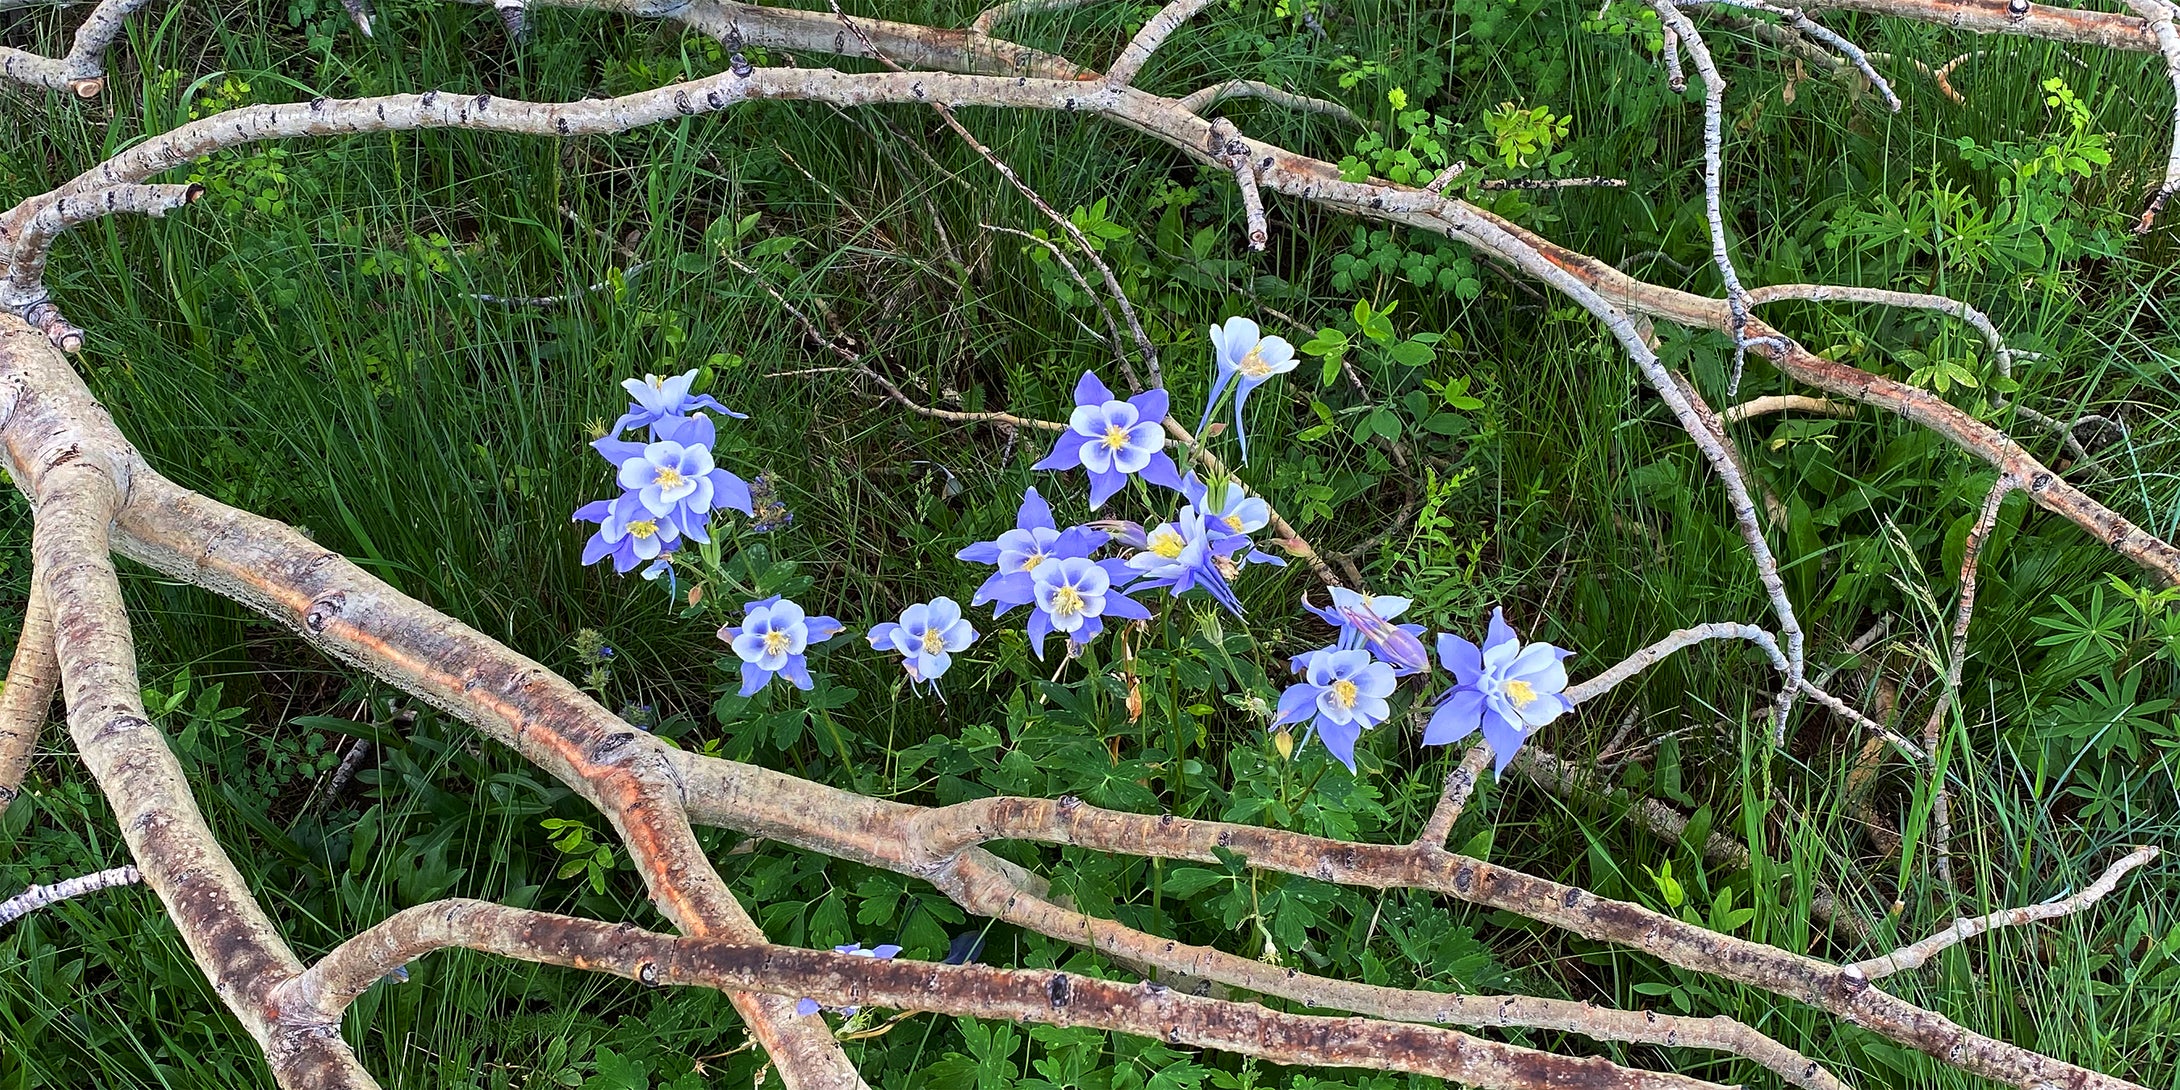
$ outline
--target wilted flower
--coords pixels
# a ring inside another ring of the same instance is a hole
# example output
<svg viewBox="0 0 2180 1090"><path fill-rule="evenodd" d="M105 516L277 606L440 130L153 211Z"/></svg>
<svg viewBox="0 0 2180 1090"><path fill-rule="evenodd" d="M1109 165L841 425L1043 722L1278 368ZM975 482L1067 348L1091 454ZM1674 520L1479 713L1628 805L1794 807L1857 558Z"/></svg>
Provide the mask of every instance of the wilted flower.
<svg viewBox="0 0 2180 1090"><path fill-rule="evenodd" d="M1143 574L1129 589L1170 587L1175 598L1199 585L1220 604L1239 617L1242 613L1240 601L1214 562L1248 545L1248 539L1239 535L1214 536L1206 529L1204 517L1192 506L1184 506L1173 521L1163 524L1146 534L1144 547L1127 558L1128 567Z"/></svg>
<svg viewBox="0 0 2180 1090"><path fill-rule="evenodd" d="M641 380L631 378L623 381L622 385L634 399L627 412L612 427L611 436L618 436L631 428L651 426L666 418L688 416L700 409L708 408L738 419L747 419L746 415L732 411L709 395L690 395L690 389L699 371L693 369L684 374L670 377L650 375Z"/></svg>
<svg viewBox="0 0 2180 1090"><path fill-rule="evenodd" d="M1249 494L1238 481L1223 481L1214 486L1207 485L1191 470L1183 479L1181 490L1191 505L1204 514L1207 529L1215 535L1249 535L1270 525L1271 510L1266 500ZM1236 563L1259 562L1285 567L1286 560L1253 548Z"/></svg>
<svg viewBox="0 0 2180 1090"><path fill-rule="evenodd" d="M1032 572L1034 611L1025 629L1040 660L1046 636L1056 630L1074 644L1086 644L1103 631L1103 617L1148 620L1151 613L1114 584L1132 574L1120 560L1093 561L1082 557L1047 560Z"/></svg>
<svg viewBox="0 0 2180 1090"><path fill-rule="evenodd" d="M868 957L882 960L894 958L904 948L894 944L882 944L872 949L864 949L858 942L834 947L834 952L854 956ZM818 1013L824 1006L815 1000L807 997L799 1000L795 1009L798 1015L807 1016ZM843 1016L851 1017L861 1008L852 1006L839 1009Z"/></svg>
<svg viewBox="0 0 2180 1090"><path fill-rule="evenodd" d="M1239 316L1228 318L1223 324L1210 327L1209 333L1216 352L1218 373L1198 429L1199 434L1205 429L1220 397L1230 383L1235 384L1234 409L1236 435L1244 464L1248 455L1243 409L1248 396L1255 388L1276 375L1292 371L1298 364L1293 346L1278 335L1263 336L1256 322Z"/></svg>
<svg viewBox="0 0 2180 1090"><path fill-rule="evenodd" d="M936 681L950 666L951 654L967 648L977 637L977 633L962 616L959 605L943 595L926 604L912 605L902 612L898 623L886 622L873 627L866 636L874 649L896 651L904 656L904 665L910 677L918 681Z"/></svg>
<svg viewBox="0 0 2180 1090"><path fill-rule="evenodd" d="M1352 772L1355 768L1354 749L1362 730L1374 727L1389 718L1390 708L1387 699L1397 684L1392 667L1375 660L1367 650L1327 648L1310 654L1302 664L1305 679L1290 686L1281 695L1275 726L1308 721L1329 752Z"/></svg>
<svg viewBox="0 0 2180 1090"><path fill-rule="evenodd" d="M595 501L578 509L573 516L575 520L599 523L601 528L586 543L581 563L588 565L610 556L617 572L624 574L645 561L653 561L679 548L683 530L677 515L654 515L642 505L636 492L627 492L613 501Z"/></svg>
<svg viewBox="0 0 2180 1090"><path fill-rule="evenodd" d="M1339 629L1336 646L1346 649L1368 646L1378 658L1394 667L1397 674L1404 675L1427 672L1430 667L1429 656L1420 639L1425 627L1413 624L1397 625L1390 623L1410 606L1411 599L1397 596L1361 594L1344 588L1330 588L1331 606L1323 608L1313 605L1305 592L1302 601L1304 608Z"/></svg>
<svg viewBox="0 0 2180 1090"><path fill-rule="evenodd" d="M994 541L978 542L959 550L956 558L974 563L997 565L998 570L984 581L972 597L971 606L991 602L1001 603L994 616L1033 600L1032 570L1049 559L1086 558L1106 542L1106 534L1093 529L1077 527L1059 531L1047 504L1033 486L1025 490L1015 529L1004 532Z"/></svg>
<svg viewBox="0 0 2180 1090"><path fill-rule="evenodd" d="M1179 471L1164 450L1163 422L1168 410L1168 396L1164 390L1150 390L1122 402L1092 373L1085 372L1074 391L1077 406L1053 451L1033 468L1064 471L1080 465L1089 472L1091 487L1089 506L1093 511L1124 486L1129 477L1139 475L1151 483L1175 489L1180 487Z"/></svg>
<svg viewBox="0 0 2180 1090"><path fill-rule="evenodd" d="M747 604L743 625L722 627L718 634L743 662L741 695L747 697L765 688L775 675L782 676L801 690L813 688L804 657L808 645L822 642L844 631L844 625L829 616L806 616L800 605L775 596Z"/></svg>
<svg viewBox="0 0 2180 1090"><path fill-rule="evenodd" d="M1492 748L1498 773L1502 773L1531 733L1574 707L1562 694L1569 681L1562 661L1572 652L1541 642L1523 644L1504 619L1502 611L1495 608L1483 648L1451 633L1438 636L1438 652L1442 665L1456 676L1457 687L1446 693L1422 736L1423 745L1449 745L1480 729Z"/></svg>

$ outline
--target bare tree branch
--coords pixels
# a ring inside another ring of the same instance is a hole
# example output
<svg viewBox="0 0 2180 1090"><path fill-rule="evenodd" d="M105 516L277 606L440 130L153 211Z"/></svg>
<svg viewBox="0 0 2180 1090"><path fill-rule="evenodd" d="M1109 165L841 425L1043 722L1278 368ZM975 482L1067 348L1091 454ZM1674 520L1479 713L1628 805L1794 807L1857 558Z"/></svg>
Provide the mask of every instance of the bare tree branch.
<svg viewBox="0 0 2180 1090"><path fill-rule="evenodd" d="M0 903L0 928L27 914L60 902L101 890L134 884L140 880L141 874L135 866L123 866L83 875L48 885L32 885L19 895Z"/></svg>
<svg viewBox="0 0 2180 1090"><path fill-rule="evenodd" d="M1111 87L1127 87L1170 35L1211 4L1213 0L1171 0L1151 17L1124 48L1103 74L1102 81Z"/></svg>
<svg viewBox="0 0 2180 1090"><path fill-rule="evenodd" d="M1766 395L1730 407L1720 416L1725 423L1734 423L1767 415L1786 412L1802 412L1826 416L1849 418L1857 415L1859 411L1855 406L1806 395Z"/></svg>
<svg viewBox="0 0 2180 1090"><path fill-rule="evenodd" d="M2093 884L2072 896L2042 904L2000 910L1981 917L1956 919L1948 929L1887 954L1845 966L1845 973L1872 980L1894 973L1919 968L1945 949L1994 929L2062 917L2082 910L2109 894L2127 872L2153 861L2161 852L2154 846L2142 846L2111 864Z"/></svg>
<svg viewBox="0 0 2180 1090"><path fill-rule="evenodd" d="M76 29L70 52L62 58L50 58L7 47L0 47L0 77L54 90L66 89L85 99L99 97L105 86L104 54L123 29L126 18L150 0L102 0Z"/></svg>
<svg viewBox="0 0 2180 1090"><path fill-rule="evenodd" d="M0 433L13 479L36 508L33 552L54 618L56 654L75 748L106 798L143 879L157 893L216 994L266 1050L277 1077L329 1088L376 1088L338 1035L274 1043L263 1003L268 990L302 968L251 893L196 807L179 763L143 709L133 642L109 548L109 523L129 499L131 450L78 381L41 383L13 367L0 387ZM0 357L35 364L42 356L31 331L0 317Z"/></svg>
<svg viewBox="0 0 2180 1090"><path fill-rule="evenodd" d="M1491 1042L1452 1030L1363 1019L1283 1014L1255 1005L1202 998L1152 984L1127 984L1061 972L885 960L766 944L735 944L660 935L632 928L477 901L439 901L401 911L338 948L274 997L284 1020L297 1025L334 1025L342 1008L389 971L433 950L461 946L527 961L605 972L650 984L764 990L781 997L807 996L839 1006L860 1005L1066 1026L1083 1025L1292 1064L1380 1069L1436 1076L1479 1088L1545 1090L1572 1085L1597 1085L1639 1090L1724 1090L1714 1084L1678 1075L1627 1069L1598 1058L1577 1059Z"/></svg>
<svg viewBox="0 0 2180 1090"><path fill-rule="evenodd" d="M2163 57L2174 95L2172 135L2163 181L2155 190L2133 230L2138 234L2148 233L2157 216L2175 192L2180 192L2180 31L2175 28L2175 10L2171 0L2124 0L2143 18Z"/></svg>
<svg viewBox="0 0 2180 1090"><path fill-rule="evenodd" d="M1608 1041L1715 1050L1739 1054L1773 1071L1790 1084L1817 1090L1838 1090L1841 1082L1821 1065L1728 1017L1698 1018L1596 1007L1591 1004L1521 995L1471 995L1393 988L1319 977L1276 964L1211 948L1178 943L1060 906L1010 880L995 865L999 860L979 850L964 853L933 882L969 911L1092 949L1118 960L1293 1001L1314 1009L1333 1009L1410 1022L1556 1030Z"/></svg>
<svg viewBox="0 0 2180 1090"><path fill-rule="evenodd" d="M1234 99L1256 99L1298 112L1320 114L1333 117L1351 124L1362 125L1362 121L1347 108L1339 103L1286 91L1259 81L1237 79L1211 85L1193 92L1179 100L1181 108L1200 116L1213 106Z"/></svg>
<svg viewBox="0 0 2180 1090"><path fill-rule="evenodd" d="M53 620L40 574L33 572L20 635L0 698L0 813L20 794L20 789L59 683L58 663L55 657Z"/></svg>

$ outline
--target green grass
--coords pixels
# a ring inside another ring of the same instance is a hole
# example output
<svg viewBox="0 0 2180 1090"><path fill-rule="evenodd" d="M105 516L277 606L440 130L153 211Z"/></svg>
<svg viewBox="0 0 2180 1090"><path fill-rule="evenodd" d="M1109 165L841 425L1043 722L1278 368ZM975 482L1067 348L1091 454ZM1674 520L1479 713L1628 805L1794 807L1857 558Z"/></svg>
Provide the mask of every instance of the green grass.
<svg viewBox="0 0 2180 1090"><path fill-rule="evenodd" d="M1079 515L1079 485L1028 472L1043 444L906 416L839 374L777 376L836 363L707 242L707 228L761 213L752 237L801 240L761 266L777 287L900 376L976 405L1056 416L1076 373L1111 363L1018 241L979 226L1050 227L927 111L764 106L567 145L444 132L246 149L202 167L212 196L167 220L100 224L64 241L50 276L59 302L92 332L85 377L156 466L194 489L301 526L407 592L578 678L572 636L592 627L619 649L606 699L657 706L683 742L922 802L993 790L1079 791L1072 754L1110 738L1154 765L1178 730L1190 771L1145 773L1153 805L1204 816L1308 781L1324 764L1268 765L1259 724L1212 695L1179 694L1130 726L1102 683L1075 688L1096 714L1069 721L1005 636L966 656L943 704L897 690L895 668L854 647L822 667L861 696L838 715L854 759L812 736L780 749L713 719L723 675L709 624L677 618L656 586L577 567L582 535L565 514L610 486L585 440L621 410L620 377L717 360L714 392L753 418L722 431L727 464L778 474L797 523L763 543L816 579L800 600L859 627L982 577L951 554L1003 526L1030 481ZM962 120L1059 209L1103 202L1135 239L1109 250L1154 332L1184 416L1208 387L1203 325L1246 312L1299 343L1365 298L1396 301L1401 332L1446 334L1431 369L1365 368L1380 403L1456 375L1484 402L1457 434L1408 434L1443 483L1438 530L1399 533L1362 562L1375 587L1415 593L1429 622L1473 632L1495 602L1592 671L1679 625L1768 616L1714 476L1589 318L1486 267L1473 300L1383 276L1332 287L1353 223L1280 201L1267 254L1247 253L1231 184L1114 125L964 109ZM1770 861L1752 875L1703 870L1687 846L1656 843L1609 809L1570 808L1524 785L1491 786L1454 835L1508 864L1662 906L1649 872L1667 863L1705 912L1722 888L1761 908L1740 933L1826 956L1854 956L1805 920L1807 887L1821 880L1903 936L2084 884L2125 844L2170 843L2178 826L2173 612L2125 605L2104 575L2147 581L2067 523L2012 510L1987 560L1962 710L1947 733L1959 890L1938 887L1924 852L1883 859L1844 804L1852 731L1805 709L1784 753L1763 743L1769 672L1742 648L1696 649L1547 732L1542 744L1591 760L1635 717L1613 776L1747 842ZM2016 396L2048 413L2118 412L2130 429L2090 491L2168 538L2180 525L2171 231L2031 260L2012 254L1945 268L1880 245L1826 247L1825 225L1937 176L1998 209L1998 179L1963 167L1954 141L2034 143L2060 127L2036 83L2057 75L2089 103L2114 155L2040 223L2088 235L2129 218L2164 154L2166 84L2151 60L1837 15L1827 21L1873 49L1932 61L1987 48L1956 77L1966 108L1900 66L1901 114L1818 79L1781 98L1792 59L1718 34L1728 73L1728 178L1743 276L1947 291L1988 310L2017 345L2047 353ZM387 693L223 602L136 570L127 579L148 686L192 695L164 718L212 820L295 946L308 957L396 908L441 895L473 895L664 927L623 864L600 893L562 876L539 819L596 817L523 763L427 713L402 737ZM1589 4L1360 1L1327 15L1324 44L1253 1L1177 38L1146 79L1163 92L1246 74L1336 97L1386 127L1392 86L1469 129L1499 101L1550 106L1572 118L1571 173L1627 177L1629 188L1496 201L1506 215L1662 282L1713 293L1698 188L1701 118L1623 38L1583 31ZM330 3L154 8L133 22L107 104L14 93L0 103L0 198L39 192L208 100L277 101L431 88L550 100L621 92L719 68L715 49L652 24L542 9L531 45L513 51L482 7L391 3L365 42ZM1820 669L1878 617L1890 617L1902 723L1919 731L1951 620L1954 557L1988 478L1924 432L1869 412L1845 422L1767 419L1737 428L1743 455L1789 512L1774 533ZM723 999L439 954L359 1002L348 1035L390 1087L612 1085L622 1056L671 1085L747 1085L753 1061ZM0 933L0 1086L226 1087L268 1083L148 893L133 889L55 908ZM1335 974L1730 1014L1809 1052L1858 1086L1969 1086L1971 1081L1795 1006L1501 917L1406 894L1326 900L1290 963ZM2156 1086L2176 1086L2170 868L2152 868L2078 920L1987 937L1889 985L1982 1031ZM1305 367L1252 402L1253 484L1293 516L1320 549L1364 541L1400 506L1401 483L1374 449L1342 432L1310 442L1312 395L1339 412L1368 405ZM781 942L902 941L926 955L961 923L930 893L773 847L727 857L717 858ZM121 862L112 821L55 726L24 798L0 820L0 887ZM1413 835L1450 757L1379 730L1361 789L1295 810L1288 825L1388 838ZM1154 896L1147 866L1024 850L1086 907L1255 955L1262 945L1207 905ZM1903 347L1939 356L1973 348L1962 330L1918 316L1782 305L1766 315L1812 346L1905 378ZM949 1086L944 1054L974 1050L953 1025L923 1016L858 1046L875 1084ZM1260 669L1322 638L1291 606L1312 581L1294 567L1243 581ZM313 715L360 721L396 741L356 793L322 813L304 804L344 741ZM1102 57L1144 13L1115 4L1029 21L1021 40ZM1250 134L1337 161L1355 136L1340 124L1237 103L1231 114ZM1747 1064L1528 1033L1514 1040L1775 1086ZM466 296L568 292L630 265L621 243L654 264L628 286L555 311L508 309ZM1664 329L1666 357L1724 405L1725 342ZM1919 846L1926 784L1893 761L1874 798ZM11 498L0 562L14 604L27 576L28 511ZM995 963L1098 965L1041 939L994 934ZM983 1056L1026 1077L1070 1042L1014 1038ZM1159 637L1179 660L1203 659L1203 615L1191 605ZM5 14L4 41L55 44L51 13ZM959 25L970 5L901 4L882 15ZM2064 627L2101 592L2110 641ZM1834 687L1865 708L1876 698L1854 663ZM1159 1064L1100 1037L1101 1065ZM2062 453L2047 434L2006 422L2042 458ZM1344 89L1342 55L1386 65ZM1743 395L1792 390L1756 365ZM919 742L968 741L922 763Z"/></svg>

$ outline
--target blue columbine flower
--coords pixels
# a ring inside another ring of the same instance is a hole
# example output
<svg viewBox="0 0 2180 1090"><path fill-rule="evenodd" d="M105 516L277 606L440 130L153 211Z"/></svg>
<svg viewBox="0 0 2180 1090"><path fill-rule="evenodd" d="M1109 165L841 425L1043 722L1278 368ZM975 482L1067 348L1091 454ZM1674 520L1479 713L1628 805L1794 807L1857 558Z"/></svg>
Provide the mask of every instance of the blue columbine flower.
<svg viewBox="0 0 2180 1090"><path fill-rule="evenodd" d="M1107 542L1106 534L1092 528L1076 527L1059 530L1048 505L1034 487L1026 489L1014 529L1005 532L993 541L975 543L959 551L956 558L974 563L996 565L998 570L984 582L972 597L971 605L998 602L994 616L1033 601L1033 587L1030 572L1049 559L1086 558Z"/></svg>
<svg viewBox="0 0 2180 1090"><path fill-rule="evenodd" d="M1375 660L1367 650L1327 648L1310 654L1302 664L1305 678L1284 690L1273 725L1286 725L1308 721L1329 752L1351 771L1355 770L1354 750L1362 730L1375 727L1391 715L1387 699L1397 684L1392 667Z"/></svg>
<svg viewBox="0 0 2180 1090"><path fill-rule="evenodd" d="M1238 316L1228 318L1223 324L1210 327L1209 333L1216 352L1218 373L1198 429L1199 435L1206 428L1219 399L1230 383L1235 383L1234 405L1235 427L1243 462L1247 462L1248 453L1243 412L1246 400L1254 389L1276 375L1292 371L1298 364L1293 346L1281 336L1262 336L1259 326L1252 320Z"/></svg>
<svg viewBox="0 0 2180 1090"><path fill-rule="evenodd" d="M734 412L709 395L691 396L690 389L699 371L693 369L682 375L669 377L648 374L643 380L630 378L621 383L634 399L627 413L616 422L610 435L617 437L631 428L651 426L666 418L690 416L699 409L708 408L738 419L747 419L746 414Z"/></svg>
<svg viewBox="0 0 2180 1090"><path fill-rule="evenodd" d="M1238 535L1215 536L1207 530L1204 517L1192 506L1184 506L1172 522L1165 523L1145 534L1145 545L1126 559L1127 566L1142 576L1129 589L1169 587L1176 598L1193 587L1201 586L1220 604L1237 616L1243 615L1240 602L1217 564L1248 544L1248 538Z"/></svg>
<svg viewBox="0 0 2180 1090"><path fill-rule="evenodd" d="M858 942L834 947L836 953L880 959L892 959L902 951L903 947L893 944L882 944L872 949L865 950ZM798 1001L796 1008L797 1015L806 1016L818 1013L824 1007L814 999L805 997ZM852 1006L839 1009L842 1016L851 1017L861 1008Z"/></svg>
<svg viewBox="0 0 2180 1090"><path fill-rule="evenodd" d="M749 486L738 476L714 464L710 448L717 438L715 426L707 415L691 417L672 417L654 423L652 443L637 443L605 438L592 443L601 455L618 467L618 484L638 496L644 507L657 516L674 515L682 532L701 544L709 541L707 525L714 506L752 514Z"/></svg>
<svg viewBox="0 0 2180 1090"><path fill-rule="evenodd" d="M1191 470L1183 479L1181 490L1192 506L1205 514L1206 528L1216 535L1250 535L1270 525L1271 510L1266 500L1249 494L1238 481L1222 481L1215 487L1207 485ZM1286 560L1252 547L1249 552L1237 559L1237 567L1252 561L1285 567Z"/></svg>
<svg viewBox="0 0 2180 1090"><path fill-rule="evenodd" d="M613 560L616 572L624 574L645 561L655 561L679 548L684 532L678 514L654 515L642 505L637 493L627 492L613 501L595 501L580 508L573 515L574 520L598 523L601 527L586 544L581 563L588 565L609 557Z"/></svg>
<svg viewBox="0 0 2180 1090"><path fill-rule="evenodd" d="M896 651L904 656L904 666L911 679L919 681L935 681L949 669L952 654L968 647L977 637L977 633L962 616L960 606L949 598L941 596L928 603L912 605L901 613L898 623L886 622L873 627L866 636L874 649Z"/></svg>
<svg viewBox="0 0 2180 1090"><path fill-rule="evenodd" d="M1074 557L1045 561L1032 572L1034 612L1025 628L1037 655L1042 660L1045 637L1056 630L1074 644L1086 644L1103 631L1103 617L1147 620L1151 615L1145 607L1129 598L1117 584L1133 574L1122 561L1111 559L1103 561Z"/></svg>
<svg viewBox="0 0 2180 1090"><path fill-rule="evenodd" d="M844 631L843 624L829 616L806 616L800 605L777 596L747 604L743 625L722 627L718 634L743 662L741 696L748 697L765 688L775 675L782 676L805 692L813 687L804 658L808 645L822 642Z"/></svg>
<svg viewBox="0 0 2180 1090"><path fill-rule="evenodd" d="M1077 406L1053 451L1033 468L1048 470L1068 470L1079 465L1089 471L1091 486L1089 507L1094 510L1125 485L1129 477L1138 475L1151 483L1175 489L1180 487L1178 468L1165 452L1162 422L1168 413L1168 396L1164 390L1150 390L1122 402L1092 373L1086 371L1074 390Z"/></svg>
<svg viewBox="0 0 2180 1090"><path fill-rule="evenodd" d="M1426 673L1430 668L1429 656L1420 639L1425 630L1423 626L1412 624L1397 625L1390 623L1411 605L1411 599L1397 596L1364 594L1334 586L1330 591L1331 605L1323 608L1313 605L1305 592L1302 601L1304 608L1339 629L1336 645L1345 650L1367 646L1383 661L1393 666L1399 675Z"/></svg>
<svg viewBox="0 0 2180 1090"><path fill-rule="evenodd" d="M1563 693L1569 678L1562 661L1572 653L1543 642L1523 644L1505 620L1502 611L1495 608L1483 648L1451 633L1438 636L1438 653L1443 666L1455 675L1457 686L1444 695L1423 736L1423 745L1448 745L1478 730L1493 748L1497 770L1501 775L1530 734L1573 708Z"/></svg>

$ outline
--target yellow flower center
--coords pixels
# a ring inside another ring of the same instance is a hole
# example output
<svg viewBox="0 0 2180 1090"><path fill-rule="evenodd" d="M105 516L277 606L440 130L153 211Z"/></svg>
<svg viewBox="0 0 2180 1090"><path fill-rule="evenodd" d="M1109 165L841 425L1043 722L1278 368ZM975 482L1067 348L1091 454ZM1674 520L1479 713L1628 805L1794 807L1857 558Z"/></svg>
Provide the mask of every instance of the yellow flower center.
<svg viewBox="0 0 2180 1090"><path fill-rule="evenodd" d="M1242 530L1242 521L1238 515L1225 515L1222 520L1230 529L1238 532Z"/></svg>
<svg viewBox="0 0 2180 1090"><path fill-rule="evenodd" d="M1156 555L1168 559L1178 558L1186 544L1179 534L1169 529L1162 528L1153 533L1148 541L1149 550Z"/></svg>
<svg viewBox="0 0 2180 1090"><path fill-rule="evenodd" d="M1504 683L1503 690L1509 701L1517 708L1523 708L1537 699L1537 693L1529 682L1518 680L1511 680Z"/></svg>
<svg viewBox="0 0 2180 1090"><path fill-rule="evenodd" d="M658 526L655 520L633 520L628 526L629 533L639 539L648 539L658 532Z"/></svg>
<svg viewBox="0 0 2180 1090"><path fill-rule="evenodd" d="M680 487L684 482L684 476L676 469L672 467L660 467L656 470L654 483L665 490Z"/></svg>
<svg viewBox="0 0 2180 1090"><path fill-rule="evenodd" d="M927 629L922 638L922 648L925 654L934 655L945 651L944 643L941 633L934 629Z"/></svg>
<svg viewBox="0 0 2180 1090"><path fill-rule="evenodd" d="M1248 377L1263 377L1271 374L1271 365L1261 358L1262 342L1252 348L1237 364L1237 370Z"/></svg>
<svg viewBox="0 0 2180 1090"><path fill-rule="evenodd" d="M1023 559L1022 570L1026 572L1034 571L1036 567L1049 558L1041 552L1032 552Z"/></svg>
<svg viewBox="0 0 2180 1090"><path fill-rule="evenodd" d="M1062 585L1055 588L1050 612L1057 617L1069 617L1080 613L1085 609L1086 604L1080 592L1071 586Z"/></svg>
<svg viewBox="0 0 2180 1090"><path fill-rule="evenodd" d="M1110 424L1101 442L1108 449L1115 452L1125 449L1129 442L1130 434L1128 429L1117 424Z"/></svg>
<svg viewBox="0 0 2180 1090"><path fill-rule="evenodd" d="M1336 702L1343 708L1353 708L1357 702L1359 690L1357 686L1352 680L1341 679L1334 682L1330 687Z"/></svg>
<svg viewBox="0 0 2180 1090"><path fill-rule="evenodd" d="M661 376L654 374L650 374L646 376L646 381L653 389L661 389L663 385L663 380Z"/></svg>
<svg viewBox="0 0 2180 1090"><path fill-rule="evenodd" d="M767 632L764 636L763 647L766 655L777 655L785 653L789 644L789 638L787 633L777 630Z"/></svg>

